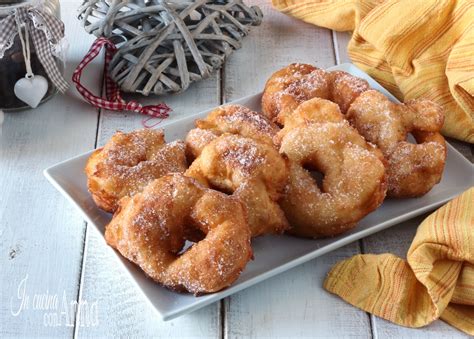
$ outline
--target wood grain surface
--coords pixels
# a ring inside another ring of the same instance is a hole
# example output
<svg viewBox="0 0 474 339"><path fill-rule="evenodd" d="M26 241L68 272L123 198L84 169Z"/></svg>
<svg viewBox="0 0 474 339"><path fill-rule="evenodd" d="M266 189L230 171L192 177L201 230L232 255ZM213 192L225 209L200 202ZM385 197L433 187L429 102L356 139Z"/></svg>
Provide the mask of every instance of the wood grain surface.
<svg viewBox="0 0 474 339"><path fill-rule="evenodd" d="M327 272L334 263L358 253L376 253L391 252L404 257L422 216L339 249L193 313L168 322L162 322L121 268L113 266L112 251L93 227L88 227L79 214L43 177L42 170L55 163L104 144L116 130L128 131L142 127L143 116L125 112L98 111L81 100L72 87L65 96L58 95L35 110L6 114L0 137L0 185L2 192L0 203L0 337L109 337L124 336L170 338L192 337L196 338L357 337L365 338L434 337L456 338L466 336L440 320L422 329L409 329L394 325L355 308L323 290L322 283ZM261 91L265 81L272 72L292 62L307 62L325 68L348 60L346 47L349 35L311 26L274 11L266 0L253 0L246 3L260 5L265 16L262 25L253 29L239 50L230 57L224 69L204 81L192 85L185 93L163 97L135 98L146 104L164 101L173 108L173 113L160 127L188 115ZM86 52L93 39L83 31L76 17L77 1L62 1L62 14L70 47L66 75L69 80L74 68ZM34 297L58 296L60 307L63 299L97 306L97 322L86 321L86 314L71 315L68 322L63 315L55 326L51 326L51 313L34 304ZM83 75L84 81L98 93L102 78L102 60L97 58ZM472 161L472 146L454 141L454 146ZM22 308L23 295L30 299Z"/></svg>
<svg viewBox="0 0 474 339"><path fill-rule="evenodd" d="M68 302L77 300L84 243L85 224L80 215L46 180L42 173L43 169L63 160L88 150L94 146L97 126L97 111L80 99L72 88L65 96L57 95L52 99L34 110L6 113L0 138L0 185L1 189L0 210L0 263L1 270L0 336L72 336L74 328L74 317L62 317L59 327L44 314L51 313L37 308L50 308L36 300L58 297L61 301L64 294ZM73 67L87 50L93 39L83 33L77 25L67 25L66 32L70 42L74 42L66 72L66 78L71 77ZM98 91L102 76L102 63L98 60L90 66L90 71L84 74L84 80ZM75 3L65 2L62 12L65 22L75 22ZM31 299L28 307L22 305L23 294Z"/></svg>

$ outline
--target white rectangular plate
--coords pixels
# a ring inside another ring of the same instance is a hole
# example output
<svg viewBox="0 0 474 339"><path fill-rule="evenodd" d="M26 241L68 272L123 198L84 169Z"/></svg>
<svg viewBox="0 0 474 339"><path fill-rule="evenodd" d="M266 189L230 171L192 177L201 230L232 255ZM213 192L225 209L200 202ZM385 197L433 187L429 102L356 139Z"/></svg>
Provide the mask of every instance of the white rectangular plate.
<svg viewBox="0 0 474 339"><path fill-rule="evenodd" d="M284 235L259 237L253 240L254 260L249 263L237 281L230 287L218 293L196 297L191 295L172 292L148 279L139 268L129 262L114 251L116 257L163 320L168 320L196 310L273 276L354 241L399 223L437 207L464 191L472 184L473 165L449 144L447 160L442 181L423 197L415 199L395 200L388 200L377 210L363 219L355 229L338 237L319 240L303 239ZM80 210L87 221L103 235L105 226L111 220L111 215L102 211L95 206L87 189L84 167L92 151L65 161L46 169L44 173L48 180ZM211 110L190 116L164 126L167 141L184 138L188 131L194 127L194 120L206 116ZM328 70L342 70L367 80L373 88L380 91L396 102L394 97L365 73L351 64L341 64ZM260 93L233 102L260 112Z"/></svg>

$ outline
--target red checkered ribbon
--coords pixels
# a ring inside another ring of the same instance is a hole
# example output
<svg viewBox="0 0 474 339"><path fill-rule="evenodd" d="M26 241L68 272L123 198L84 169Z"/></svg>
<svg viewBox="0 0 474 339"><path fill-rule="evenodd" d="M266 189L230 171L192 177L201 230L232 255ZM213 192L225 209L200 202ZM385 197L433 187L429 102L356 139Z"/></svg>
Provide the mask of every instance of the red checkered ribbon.
<svg viewBox="0 0 474 339"><path fill-rule="evenodd" d="M116 83L111 79L108 73L108 67L111 60L117 49L115 45L109 40L102 36L94 41L90 49L73 73L72 79L78 91L84 98L87 101L95 107L116 111L131 111L147 115L151 118L158 118L163 119L169 116L170 108L166 104L162 103L155 105L144 106L134 100L127 102L121 97L120 90ZM105 85L106 99L95 95L81 84L80 79L84 69L100 52L103 46L105 46L105 60L104 69ZM145 125L151 119L145 119L142 124L146 127L152 127L157 124L151 125Z"/></svg>

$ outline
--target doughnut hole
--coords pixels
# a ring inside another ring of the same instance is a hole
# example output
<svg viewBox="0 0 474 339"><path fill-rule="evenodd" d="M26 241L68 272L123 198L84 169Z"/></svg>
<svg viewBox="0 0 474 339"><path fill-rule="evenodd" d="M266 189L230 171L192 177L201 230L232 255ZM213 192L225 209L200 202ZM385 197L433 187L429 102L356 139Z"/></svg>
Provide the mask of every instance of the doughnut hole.
<svg viewBox="0 0 474 339"><path fill-rule="evenodd" d="M303 168L309 172L315 183L318 187L318 188L324 192L323 185L324 178L324 174L323 173L312 168L313 166L308 165L304 165Z"/></svg>
<svg viewBox="0 0 474 339"><path fill-rule="evenodd" d="M412 133L408 133L407 135L406 142L412 144L416 144L414 145L418 144L418 143Z"/></svg>

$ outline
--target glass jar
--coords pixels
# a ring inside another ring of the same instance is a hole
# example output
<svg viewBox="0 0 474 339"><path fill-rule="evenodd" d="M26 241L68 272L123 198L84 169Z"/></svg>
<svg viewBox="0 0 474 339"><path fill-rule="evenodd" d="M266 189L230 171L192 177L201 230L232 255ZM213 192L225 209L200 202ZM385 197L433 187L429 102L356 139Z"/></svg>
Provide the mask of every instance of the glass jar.
<svg viewBox="0 0 474 339"><path fill-rule="evenodd" d="M14 92L15 83L20 79L25 77L26 71L26 67L20 38L17 33L13 41L13 45L5 51L3 58L0 58L0 109L7 111L29 108L29 106L17 98ZM53 15L60 19L60 11L59 0L0 0L0 21L13 13L15 9L24 6L33 6L50 15ZM51 82L38 58L33 41L32 42L30 33L29 45L30 43L30 54L32 70L34 74L43 76L48 82L48 89L41 102L45 101L52 97L57 91L53 83ZM55 56L53 56L62 75L64 72L64 63Z"/></svg>

